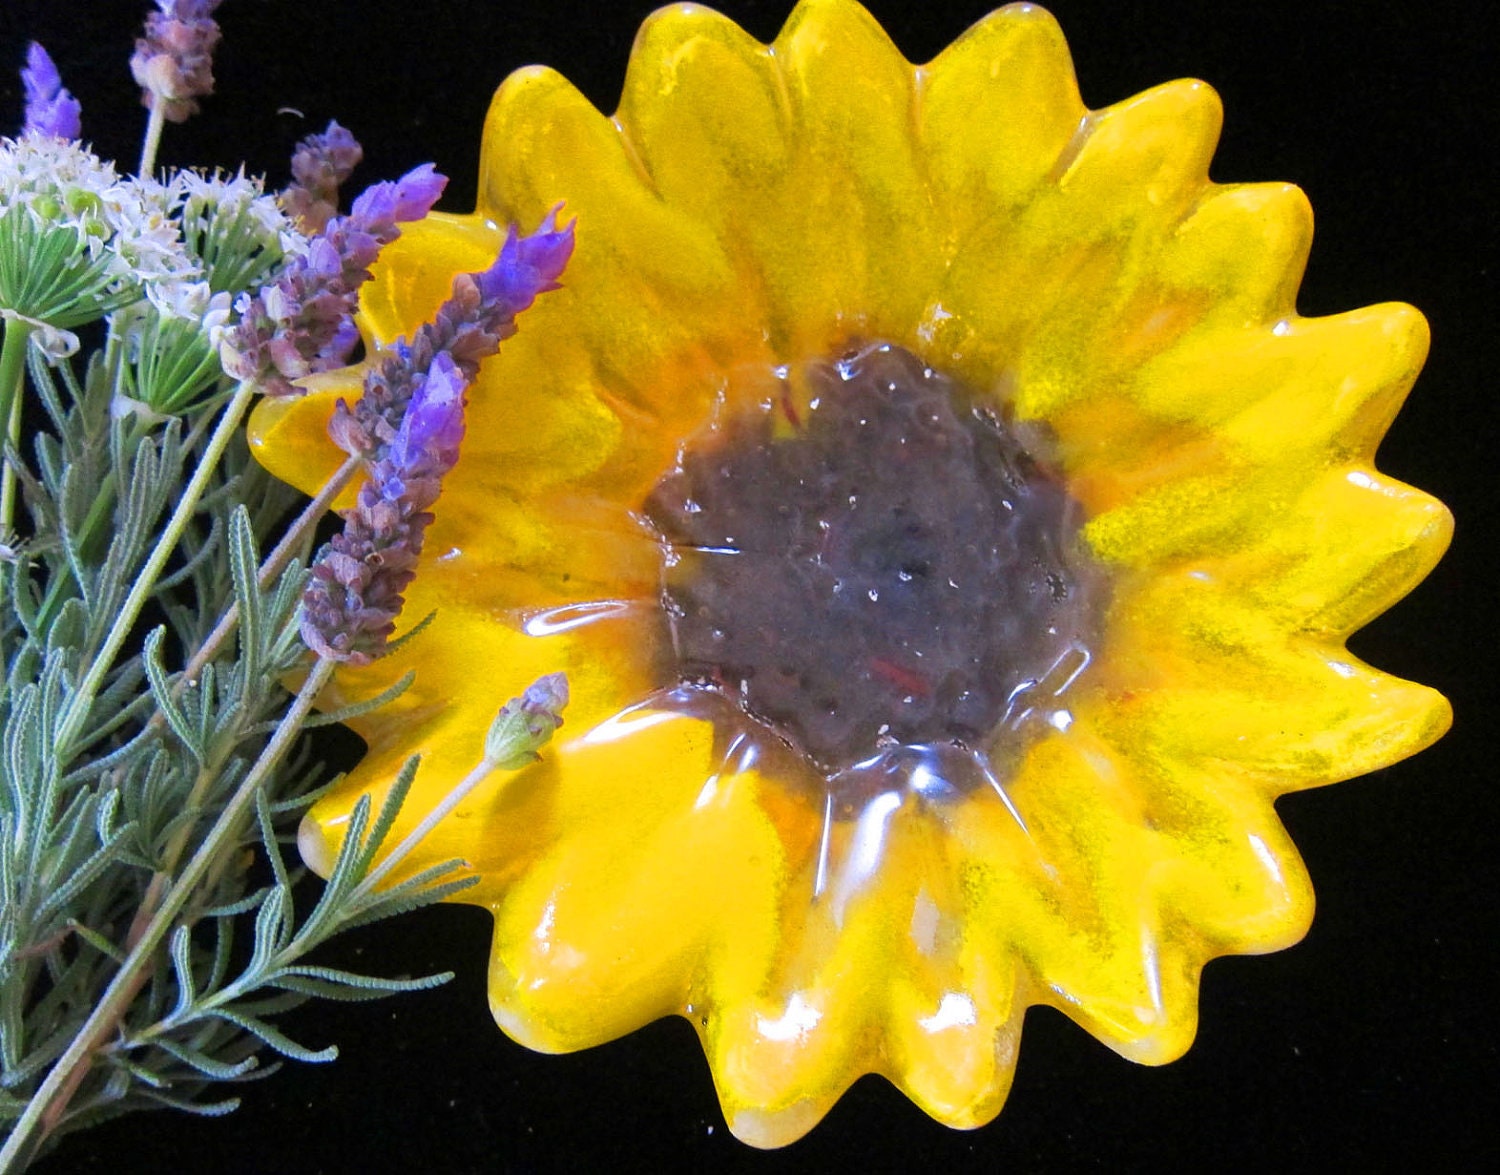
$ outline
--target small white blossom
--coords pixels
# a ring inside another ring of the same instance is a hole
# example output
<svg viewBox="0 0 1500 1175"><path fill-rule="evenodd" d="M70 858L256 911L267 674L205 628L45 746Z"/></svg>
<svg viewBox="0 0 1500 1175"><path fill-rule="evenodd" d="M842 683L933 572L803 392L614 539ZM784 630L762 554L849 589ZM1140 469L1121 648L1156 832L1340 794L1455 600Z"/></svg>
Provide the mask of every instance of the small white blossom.
<svg viewBox="0 0 1500 1175"><path fill-rule="evenodd" d="M206 330L222 325L229 317L231 310L229 294L222 292L215 294L207 281L160 283L148 288L147 295L150 302L163 317L182 319L197 323Z"/></svg>
<svg viewBox="0 0 1500 1175"><path fill-rule="evenodd" d="M128 414L144 421L157 421L186 408L215 386L222 374L217 352L233 315L229 292L214 292L208 281L161 282L147 289L147 297L109 315L110 332L130 369L126 383L117 387L111 409L117 418Z"/></svg>
<svg viewBox="0 0 1500 1175"><path fill-rule="evenodd" d="M72 331L55 327L51 323L24 315L0 305L0 323L14 319L31 327L33 343L45 359L54 365L79 351L80 341Z"/></svg>
<svg viewBox="0 0 1500 1175"><path fill-rule="evenodd" d="M199 274L202 268L184 249L179 223L172 217L174 196L170 189L157 181L132 177L122 182L116 193L115 215L116 235L112 245L135 279L146 285L159 281L177 282Z"/></svg>

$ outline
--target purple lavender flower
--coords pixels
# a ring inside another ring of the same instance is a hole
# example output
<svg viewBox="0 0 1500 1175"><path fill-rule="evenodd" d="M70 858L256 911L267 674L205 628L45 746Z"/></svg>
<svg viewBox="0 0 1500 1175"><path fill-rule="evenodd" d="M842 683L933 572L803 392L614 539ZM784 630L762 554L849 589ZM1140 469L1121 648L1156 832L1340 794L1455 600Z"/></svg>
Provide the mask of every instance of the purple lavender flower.
<svg viewBox="0 0 1500 1175"><path fill-rule="evenodd" d="M195 98L213 93L212 54L221 37L220 29L211 16L221 0L156 0L158 11L148 14L143 37L138 39L130 64L135 81L142 87L142 103L153 110L161 102L163 116L169 121L182 122L199 109Z"/></svg>
<svg viewBox="0 0 1500 1175"><path fill-rule="evenodd" d="M516 313L528 307L538 293L556 288L556 281L570 258L573 246L571 226L563 230L555 229L560 206L551 209L536 232L525 238L519 238L515 227L511 226L507 239L495 263L476 278L482 297L516 307Z"/></svg>
<svg viewBox="0 0 1500 1175"><path fill-rule="evenodd" d="M337 210L339 188L348 178L363 156L362 148L350 132L335 121L331 121L324 132L306 137L297 144L291 163L293 183L279 196L283 207L307 235L322 232Z"/></svg>
<svg viewBox="0 0 1500 1175"><path fill-rule="evenodd" d="M53 61L41 45L34 42L29 45L26 66L20 71L25 95L25 118L23 130L67 140L79 139L81 127L81 105L62 85L60 75Z"/></svg>
<svg viewBox="0 0 1500 1175"><path fill-rule="evenodd" d="M357 198L348 216L330 219L322 235L313 239L305 256L295 259L276 282L252 296L243 294L236 306L241 322L224 336L220 356L226 371L238 380L257 382L268 395L297 395L293 379L345 365L359 337L351 321L360 286L367 280L380 249L400 235L399 224L425 217L448 181L425 163L394 183L379 183Z"/></svg>
<svg viewBox="0 0 1500 1175"><path fill-rule="evenodd" d="M424 380L416 386L395 437L388 447L388 457L399 469L424 471L429 466L441 473L455 465L464 432L464 394L469 382L446 351L435 355Z"/></svg>
<svg viewBox="0 0 1500 1175"><path fill-rule="evenodd" d="M350 218L371 224L406 222L423 218L439 198L447 183L446 177L436 172L434 164L422 164L394 182L382 182L367 188L352 204Z"/></svg>
<svg viewBox="0 0 1500 1175"><path fill-rule="evenodd" d="M301 631L304 642L318 655L361 665L380 655L404 603L403 592L411 581L443 477L456 464L464 429L465 392L483 359L515 332L514 318L544 292L555 288L573 249L573 224L557 230L555 208L535 233L522 239L512 228L493 267L480 274L456 277L452 296L409 342L400 341L389 356L367 374L363 397L352 407L340 400L329 426L330 436L346 451L365 458L367 475L354 507L345 512L345 529L318 553L303 600Z"/></svg>

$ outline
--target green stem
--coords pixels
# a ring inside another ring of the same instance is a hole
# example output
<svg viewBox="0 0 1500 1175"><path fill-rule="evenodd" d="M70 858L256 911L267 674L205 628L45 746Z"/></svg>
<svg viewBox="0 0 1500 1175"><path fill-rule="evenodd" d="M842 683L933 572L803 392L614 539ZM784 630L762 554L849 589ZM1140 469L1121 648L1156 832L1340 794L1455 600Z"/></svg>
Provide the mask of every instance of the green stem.
<svg viewBox="0 0 1500 1175"><path fill-rule="evenodd" d="M34 328L31 324L15 318L5 318L3 340L0 344L0 421L5 423L7 438L11 444L18 443L23 404L22 391L29 338ZM14 517L15 493L15 474L8 460L3 462L4 468L0 478L0 536L8 534Z"/></svg>
<svg viewBox="0 0 1500 1175"><path fill-rule="evenodd" d="M137 174L141 177L148 177L155 165L156 157L165 123L164 104L159 95L153 94L149 114L148 123L143 142L141 156Z"/></svg>
<svg viewBox="0 0 1500 1175"><path fill-rule="evenodd" d="M74 751L73 743L85 721L99 687L154 589L163 567L176 547L226 448L235 433L255 391L254 384L242 383L236 390L206 447L200 462L161 535L138 575L108 634L74 693L55 730L54 747L64 763L71 759Z"/></svg>
<svg viewBox="0 0 1500 1175"><path fill-rule="evenodd" d="M257 578L258 585L264 590L287 564L302 542L304 536L308 535L363 464L360 458L350 457L321 489L287 530L277 545L261 564ZM234 632L238 622L238 604L233 602L185 667L179 683L195 681L205 665L214 657L225 640ZM152 722L163 722L164 718L159 711Z"/></svg>
<svg viewBox="0 0 1500 1175"><path fill-rule="evenodd" d="M156 954L178 916L210 869L233 844L258 790L295 741L316 698L332 674L334 663L320 658L261 753L176 881L170 888L89 1017L26 1106L0 1153L0 1172L19 1171L61 1121L68 1104L90 1068L97 1049L116 1031L148 976Z"/></svg>
<svg viewBox="0 0 1500 1175"><path fill-rule="evenodd" d="M353 892L353 904L357 907L360 902L372 896L382 880L417 847L420 842L480 784L497 770L497 764L485 758L463 778L400 844L382 859L359 883Z"/></svg>

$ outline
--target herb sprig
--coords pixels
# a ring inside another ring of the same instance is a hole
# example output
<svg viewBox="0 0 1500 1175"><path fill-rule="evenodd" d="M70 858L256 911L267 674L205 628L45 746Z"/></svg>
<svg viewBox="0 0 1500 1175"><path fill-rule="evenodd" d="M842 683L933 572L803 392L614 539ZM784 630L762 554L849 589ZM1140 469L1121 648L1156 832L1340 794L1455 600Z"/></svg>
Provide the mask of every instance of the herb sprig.
<svg viewBox="0 0 1500 1175"><path fill-rule="evenodd" d="M130 1110L162 1106L220 1115L238 1103L224 1088L270 1073L262 1054L325 1062L337 1053L288 1038L275 1020L308 998L366 999L432 987L450 976L377 977L311 963L307 956L336 933L441 900L476 882L460 860L392 881L413 845L489 773L525 766L561 721L567 683L549 676L502 708L469 778L399 846L385 844L418 765L412 759L377 809L361 799L325 888L299 916L299 876L283 853L325 773L307 744L307 731L389 702L407 683L347 710L315 715L314 704L338 664L383 654L442 481L462 438L466 386L534 298L553 286L571 251L571 227L510 236L493 269L461 278L434 323L373 365L365 400L337 416L333 433L351 457L310 504L256 466L241 435L244 414L259 394L298 395L297 377L346 363L357 338L349 318L377 251L433 205L444 183L428 166L368 190L337 216L338 189L358 159L358 144L337 124L299 146L292 188L272 198L253 177L184 171L150 179L163 122L182 120L211 89L216 0L159 0L132 63L150 113L139 177L124 177L79 142L82 112L39 45L27 55L25 128L0 144L0 421L4 457L0 501L0 970L0 1170L19 1170L66 1133ZM368 474L342 534L314 555L314 528L340 490Z"/></svg>

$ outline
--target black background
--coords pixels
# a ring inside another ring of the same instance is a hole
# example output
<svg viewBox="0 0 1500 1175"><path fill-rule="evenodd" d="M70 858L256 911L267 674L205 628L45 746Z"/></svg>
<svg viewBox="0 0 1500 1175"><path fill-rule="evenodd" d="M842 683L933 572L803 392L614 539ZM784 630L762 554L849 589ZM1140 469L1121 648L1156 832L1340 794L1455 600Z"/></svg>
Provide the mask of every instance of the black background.
<svg viewBox="0 0 1500 1175"><path fill-rule="evenodd" d="M1201 76L1221 91L1228 115L1213 178L1295 180L1311 195L1319 228L1298 309L1317 315L1393 298L1417 304L1433 323L1433 357L1381 452L1381 468L1443 497L1459 517L1454 549L1417 593L1356 638L1354 650L1380 667L1439 686L1456 704L1455 730L1421 757L1333 789L1287 797L1279 806L1317 885L1319 913L1305 942L1276 956L1214 961L1203 975L1200 1036L1186 1058L1158 1070L1128 1064L1050 1010L1029 1016L1015 1087L999 1120L971 1134L938 1127L878 1079L863 1079L807 1139L780 1153L752 1152L727 1134L696 1039L684 1021L668 1020L605 1047L563 1058L532 1055L497 1032L484 1004L488 915L452 906L370 930L328 957L391 974L454 969L459 979L439 992L369 1005L314 1005L288 1020L294 1036L343 1049L331 1067L296 1065L244 1090L244 1108L223 1121L140 1114L69 1139L41 1168L49 1171L217 1170L229 1172L656 1170L1039 1170L1159 1166L1281 1167L1470 1163L1496 1152L1495 812L1492 779L1496 596L1482 556L1495 545L1494 104L1478 4L1055 0L1088 105L1099 107L1176 76ZM391 177L427 159L453 178L444 208L472 207L479 129L492 90L512 68L535 61L557 66L605 110L614 109L634 28L652 5L441 0L403 5L227 0L217 90L198 119L166 130L164 163L249 166L281 184L293 141L337 116L367 147L358 182ZM145 0L0 0L0 129L20 120L14 75L27 37L43 39L84 108L85 137L130 168L144 117L125 64ZM926 61L990 7L984 0L904 5L868 3L909 59ZM790 0L727 0L718 6L764 41L775 37Z"/></svg>

